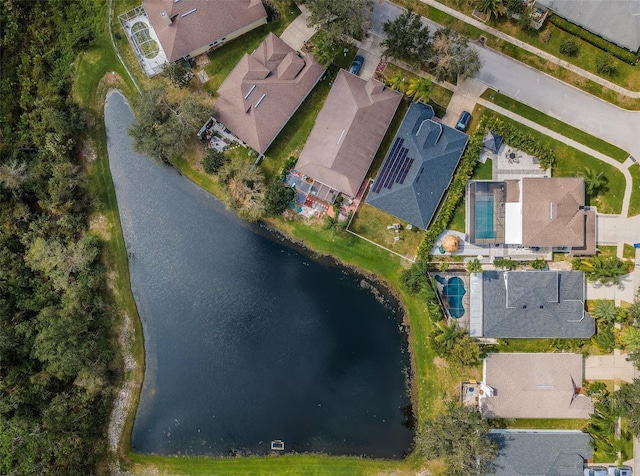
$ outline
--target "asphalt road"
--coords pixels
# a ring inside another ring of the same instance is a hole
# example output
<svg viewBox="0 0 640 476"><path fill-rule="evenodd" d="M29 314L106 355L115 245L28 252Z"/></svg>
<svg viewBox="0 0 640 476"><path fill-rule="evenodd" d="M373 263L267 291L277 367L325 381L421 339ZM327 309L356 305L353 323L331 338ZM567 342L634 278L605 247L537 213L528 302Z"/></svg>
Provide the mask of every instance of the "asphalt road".
<svg viewBox="0 0 640 476"><path fill-rule="evenodd" d="M640 111L626 111L575 88L526 65L494 51L474 44L478 51L483 65L476 79L490 87L591 134L608 141L628 151L640 161ZM379 34L383 34L382 27L385 21L394 19L402 12L401 8L384 0L381 4L375 1L372 19L372 30ZM440 26L428 20L424 20L432 32Z"/></svg>

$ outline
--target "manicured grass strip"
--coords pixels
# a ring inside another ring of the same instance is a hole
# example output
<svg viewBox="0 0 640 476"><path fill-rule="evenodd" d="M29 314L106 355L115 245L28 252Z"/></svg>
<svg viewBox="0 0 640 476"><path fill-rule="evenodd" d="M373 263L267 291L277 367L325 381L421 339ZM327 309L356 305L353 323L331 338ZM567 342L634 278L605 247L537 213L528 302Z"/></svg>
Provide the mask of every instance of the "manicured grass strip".
<svg viewBox="0 0 640 476"><path fill-rule="evenodd" d="M629 153L620 148L561 121L500 93L494 91L490 89L483 93L482 98L528 119L576 141L622 163L629 157Z"/></svg>
<svg viewBox="0 0 640 476"><path fill-rule="evenodd" d="M633 186L632 191L628 215L633 216L640 214L640 164L634 164L628 169L632 177L632 182Z"/></svg>
<svg viewBox="0 0 640 476"><path fill-rule="evenodd" d="M189 457L163 457L132 454L131 459L134 463L134 472L154 467L162 474L209 475L243 475L250 474L255 476L264 475L327 475L375 475L381 472L392 472L396 474L411 474L412 466L405 461L395 461L379 460L349 457L334 457L318 455L292 455L257 457L225 458Z"/></svg>
<svg viewBox="0 0 640 476"><path fill-rule="evenodd" d="M599 251L598 255L603 256L616 256L617 254L617 246L613 245L614 246L606 245L600 245L597 247Z"/></svg>
<svg viewBox="0 0 640 476"><path fill-rule="evenodd" d="M624 245L623 252L623 258L626 259L635 259L636 255L636 250L633 245L625 243Z"/></svg>
<svg viewBox="0 0 640 476"><path fill-rule="evenodd" d="M506 124L510 124L514 127L533 137L543 145L555 152L556 158L556 163L553 168L552 175L558 177L573 177L580 176L587 168L597 172L602 172L607 179L607 187L595 197L587 200L587 205L597 206L599 213L618 214L622 212L622 205L626 183L624 176L618 169L591 156L575 149L565 144L493 111L487 111L486 114L497 116Z"/></svg>
<svg viewBox="0 0 640 476"><path fill-rule="evenodd" d="M514 429L549 429L547 430L561 429L582 430L588 424L589 420L585 419L515 419L507 421L507 428Z"/></svg>

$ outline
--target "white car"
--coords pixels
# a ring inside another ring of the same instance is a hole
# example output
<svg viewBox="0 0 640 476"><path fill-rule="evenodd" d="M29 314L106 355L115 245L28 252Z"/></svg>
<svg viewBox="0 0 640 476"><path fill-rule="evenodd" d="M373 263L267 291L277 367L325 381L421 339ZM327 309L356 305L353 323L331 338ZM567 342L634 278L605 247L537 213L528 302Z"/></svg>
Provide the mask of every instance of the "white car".
<svg viewBox="0 0 640 476"><path fill-rule="evenodd" d="M632 476L633 471L631 467L627 466L622 466L618 467L614 466L609 466L608 471L608 476Z"/></svg>
<svg viewBox="0 0 640 476"><path fill-rule="evenodd" d="M584 469L584 476L608 476L608 472L606 467L598 466L593 466Z"/></svg>

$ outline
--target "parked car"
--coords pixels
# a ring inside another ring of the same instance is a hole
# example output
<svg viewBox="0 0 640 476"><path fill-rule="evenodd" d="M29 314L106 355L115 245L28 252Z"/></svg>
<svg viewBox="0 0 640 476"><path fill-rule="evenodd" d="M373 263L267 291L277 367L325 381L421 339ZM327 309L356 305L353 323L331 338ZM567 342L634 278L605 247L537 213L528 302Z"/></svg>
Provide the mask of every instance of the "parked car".
<svg viewBox="0 0 640 476"><path fill-rule="evenodd" d="M632 476L633 471L631 467L627 466L618 466L620 467L613 466L609 466L608 471L608 475L611 476Z"/></svg>
<svg viewBox="0 0 640 476"><path fill-rule="evenodd" d="M585 467L584 472L583 471L584 476L608 476L607 468L606 467L598 466L594 466L586 468Z"/></svg>
<svg viewBox="0 0 640 476"><path fill-rule="evenodd" d="M364 62L364 57L360 55L357 55L354 59L349 69L349 72L357 76Z"/></svg>
<svg viewBox="0 0 640 476"><path fill-rule="evenodd" d="M472 117L469 111L463 111L455 127L456 129L462 131L463 133L467 129Z"/></svg>

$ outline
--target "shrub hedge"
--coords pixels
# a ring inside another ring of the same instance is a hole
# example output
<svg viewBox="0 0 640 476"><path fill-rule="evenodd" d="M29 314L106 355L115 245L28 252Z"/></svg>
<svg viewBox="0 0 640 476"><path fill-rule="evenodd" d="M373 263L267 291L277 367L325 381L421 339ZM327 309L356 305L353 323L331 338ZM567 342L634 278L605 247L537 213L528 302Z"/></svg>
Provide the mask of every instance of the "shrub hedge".
<svg viewBox="0 0 640 476"><path fill-rule="evenodd" d="M550 16L550 22L558 28L578 37L585 41L627 63L632 65L636 65L638 61L638 52L633 53L608 41L601 37L588 31L581 27L567 20L556 15Z"/></svg>

